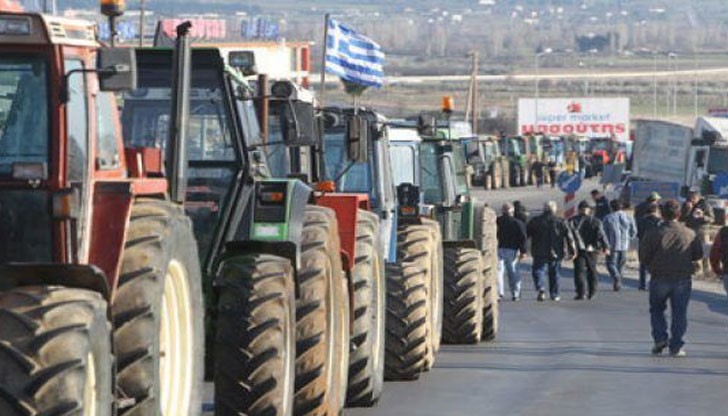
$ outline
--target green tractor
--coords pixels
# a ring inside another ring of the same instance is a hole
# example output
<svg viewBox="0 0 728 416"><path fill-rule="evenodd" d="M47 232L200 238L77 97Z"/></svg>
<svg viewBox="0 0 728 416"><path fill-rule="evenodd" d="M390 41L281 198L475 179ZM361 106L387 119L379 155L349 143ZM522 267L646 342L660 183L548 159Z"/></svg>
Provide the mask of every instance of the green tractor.
<svg viewBox="0 0 728 416"><path fill-rule="evenodd" d="M345 403L349 349L349 293L343 271L337 219L333 210L311 204L312 189L303 181L293 178L276 179L271 176L255 108L257 94L238 71L225 64L219 50L210 48L191 50L191 83L177 92L185 95L190 115L175 126L188 131L187 140L167 143L164 127L170 113L172 50L156 49L137 49L138 89L125 95L123 105L123 126L126 147L139 149L134 160L140 166L159 166L159 159L145 149L167 149L186 145L190 163L186 178L186 212L191 217L199 248L205 298L207 343L206 370L207 378L215 381L215 414L278 415L338 414ZM295 134L285 136L284 140L295 140L297 144L315 144L313 127L294 122L291 127ZM147 169L148 176L164 176L165 169Z"/></svg>
<svg viewBox="0 0 728 416"><path fill-rule="evenodd" d="M266 78L261 76L258 80L260 103L260 113L268 113L268 141L267 152L273 177L298 177L313 185L315 189L311 203L333 210L338 220L344 268L350 295L351 337L347 399L347 407L370 407L377 403L383 391L385 350L384 350L386 302L385 271L384 261L386 248L380 234L383 223L367 192L345 191L337 190L333 183L326 181L321 129L316 130L316 140L299 143L296 125L322 127L322 113L316 113L314 93L287 80L274 81L268 88ZM347 130L345 158L353 164L366 158L367 153L358 151L358 147L364 142L355 129Z"/></svg>
<svg viewBox="0 0 728 416"><path fill-rule="evenodd" d="M459 139L451 139L449 129L439 127L446 124L430 116L421 116L416 124L409 122L401 123L395 130L410 130L409 138L403 134L393 134L392 149L393 165L399 166L395 180L398 192L400 221L417 223L431 218L436 220L442 229L445 267L443 341L449 343L474 343L495 338L498 329L497 256L495 212L471 196L467 180L468 172L464 158L464 142Z"/></svg>

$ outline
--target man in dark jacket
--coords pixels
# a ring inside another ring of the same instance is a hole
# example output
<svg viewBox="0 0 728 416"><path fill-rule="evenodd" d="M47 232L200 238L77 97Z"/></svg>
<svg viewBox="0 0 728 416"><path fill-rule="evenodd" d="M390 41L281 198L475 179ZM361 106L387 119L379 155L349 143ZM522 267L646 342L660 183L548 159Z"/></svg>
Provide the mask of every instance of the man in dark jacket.
<svg viewBox="0 0 728 416"><path fill-rule="evenodd" d="M690 189L687 199L684 203L681 210L681 219L687 227L695 231L700 241L705 243L709 242L710 226L714 221L714 213L712 208L700 194L697 189ZM699 263L700 269L699 273L702 273L705 278L710 278L710 267L708 259L705 258Z"/></svg>
<svg viewBox="0 0 728 416"><path fill-rule="evenodd" d="M692 280L695 270L695 262L703 258L703 247L695 232L678 221L680 214L680 204L674 200L668 200L661 207L663 223L646 234L640 245L639 256L641 261L646 264L651 275L650 288L650 308L653 343L652 353L659 356L668 346L671 356L682 357L686 355L683 347L684 343L683 338L687 328L687 312L691 291ZM672 319L671 330L669 335L665 316L668 300L670 304Z"/></svg>
<svg viewBox="0 0 728 416"><path fill-rule="evenodd" d="M548 272L550 298L554 301L560 301L559 283L561 262L565 259L573 259L574 251L574 244L571 233L566 221L556 215L557 205L555 201L550 201L545 204L543 213L530 221L527 226L527 234L531 241L531 254L533 258L532 273L534 284L538 293L537 301L545 300L545 277Z"/></svg>
<svg viewBox="0 0 728 416"><path fill-rule="evenodd" d="M529 220L529 213L526 207L518 200L517 200L513 202L514 212L514 216L525 224L527 224Z"/></svg>
<svg viewBox="0 0 728 416"><path fill-rule="evenodd" d="M658 227L661 222L661 219L659 215L659 205L655 202L654 202L647 206L642 216L636 218L638 237L640 244L649 231ZM647 278L648 272L646 263L640 262L639 271L639 284L638 289L641 291L647 291Z"/></svg>
<svg viewBox="0 0 728 416"><path fill-rule="evenodd" d="M575 300L584 300L586 295L589 299L595 296L598 282L597 259L599 252L609 255L609 244L601 221L592 215L592 206L585 200L578 204L579 214L573 217L568 223L573 231L576 248L576 256L574 260L574 279L576 291ZM585 285L585 273L586 275L586 288Z"/></svg>
<svg viewBox="0 0 728 416"><path fill-rule="evenodd" d="M504 274L508 274L508 281L513 301L519 300L521 292L521 279L517 269L517 264L519 259L524 257L526 253L526 225L520 220L514 217L514 208L511 204L505 203L502 208L502 214L497 220L498 258L498 288L499 296L503 298L504 292Z"/></svg>
<svg viewBox="0 0 728 416"><path fill-rule="evenodd" d="M635 206L634 212L634 216L637 221L641 218L648 214L649 208L650 210L650 205L655 204L659 204L661 197L657 192L652 192L646 199Z"/></svg>
<svg viewBox="0 0 728 416"><path fill-rule="evenodd" d="M595 206L594 214L599 220L603 220L611 211L608 200L599 190L595 189L591 191L591 197Z"/></svg>

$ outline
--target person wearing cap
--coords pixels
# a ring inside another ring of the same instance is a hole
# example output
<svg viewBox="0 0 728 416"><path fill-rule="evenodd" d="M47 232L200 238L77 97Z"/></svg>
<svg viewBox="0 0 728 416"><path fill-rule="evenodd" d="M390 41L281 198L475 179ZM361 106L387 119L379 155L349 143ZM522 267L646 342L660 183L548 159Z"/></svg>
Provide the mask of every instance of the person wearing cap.
<svg viewBox="0 0 728 416"><path fill-rule="evenodd" d="M649 299L653 341L652 354L659 355L667 348L673 357L686 357L683 339L687 329L687 312L692 289L692 279L695 273L695 262L703 258L703 245L695 232L679 221L681 210L680 203L671 199L664 202L660 207L663 222L656 228L648 231L640 245L639 252L640 261L646 264L651 275ZM665 313L669 301L672 319L669 334Z"/></svg>
<svg viewBox="0 0 728 416"><path fill-rule="evenodd" d="M603 220L611 211L608 199L597 189L593 189L590 194L594 204L593 213L599 220Z"/></svg>
<svg viewBox="0 0 728 416"><path fill-rule="evenodd" d="M579 213L568 221L573 232L576 249L576 255L574 259L574 278L576 293L575 300L592 299L596 294L598 282L597 258L600 251L608 256L610 252L610 247L601 221L592 215L593 207L587 200L582 200L578 206Z"/></svg>
<svg viewBox="0 0 728 416"><path fill-rule="evenodd" d="M504 275L508 274L508 281L513 302L519 300L521 295L521 279L517 269L518 260L523 258L527 252L526 245L527 237L525 223L514 216L514 206L506 202L502 208L502 215L497 218L498 260L498 292L501 299L504 295L505 288L504 281Z"/></svg>
<svg viewBox="0 0 728 416"><path fill-rule="evenodd" d="M615 199L609 202L612 212L605 217L603 222L604 226L604 230L610 247L610 254L606 257L607 268L613 280L613 290L617 291L621 290L622 284L623 270L627 259L626 255L631 242L637 235L637 227L633 218L624 211L624 207L621 201Z"/></svg>
<svg viewBox="0 0 728 416"><path fill-rule="evenodd" d="M563 260L573 258L575 250L573 237L566 221L557 215L557 205L555 201L548 201L544 206L544 210L542 214L533 218L527 225L527 235L531 242L531 254L533 258L532 275L537 292L538 290L537 301L545 301L545 284L546 274L548 274L550 300L560 301L560 288L559 281L561 264Z"/></svg>
<svg viewBox="0 0 728 416"><path fill-rule="evenodd" d="M661 199L660 193L655 192L651 192L645 200L636 205L634 212L634 216L636 220L638 220L648 214L649 209L651 204L658 204Z"/></svg>
<svg viewBox="0 0 728 416"><path fill-rule="evenodd" d="M652 202L647 207L646 213L640 217L635 215L637 226L637 234L639 242L641 243L648 232L653 229L658 227L662 220L659 211L659 206L657 202ZM647 291L647 280L648 272L647 265L640 260L639 269L639 282L638 289L641 291ZM659 200L659 194L656 199Z"/></svg>

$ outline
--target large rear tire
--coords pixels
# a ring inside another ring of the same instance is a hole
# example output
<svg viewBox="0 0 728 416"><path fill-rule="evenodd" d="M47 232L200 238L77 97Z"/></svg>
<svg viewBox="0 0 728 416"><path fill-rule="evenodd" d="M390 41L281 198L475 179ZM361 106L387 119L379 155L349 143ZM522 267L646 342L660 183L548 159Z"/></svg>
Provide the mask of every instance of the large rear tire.
<svg viewBox="0 0 728 416"><path fill-rule="evenodd" d="M122 398L133 399L131 405L120 410L120 414L128 416L177 416L196 415L201 412L200 396L202 388L204 353L203 296L198 254L190 220L181 208L161 200L140 199L133 204L122 260L120 276L112 307L114 322L114 345L118 360L118 389Z"/></svg>
<svg viewBox="0 0 728 416"><path fill-rule="evenodd" d="M385 380L416 380L424 370L427 350L427 327L428 312L427 308L428 298L426 278L427 273L423 268L410 263L404 264L389 264L386 269L387 289L387 306L385 372Z"/></svg>
<svg viewBox="0 0 728 416"><path fill-rule="evenodd" d="M382 259L382 250L378 235L379 220L376 214L359 209L356 236L356 257L352 273L352 287L354 288L352 310L354 314L351 343L352 347L350 358L348 387L347 392L347 407L370 407L375 405L382 394L384 378L384 333L386 311L385 298L384 263Z"/></svg>
<svg viewBox="0 0 728 416"><path fill-rule="evenodd" d="M111 333L107 304L100 294L86 290L47 286L19 287L0 294L0 414L4 416L55 415L70 415L109 416L113 415L114 373L114 358L112 354Z"/></svg>
<svg viewBox="0 0 728 416"><path fill-rule="evenodd" d="M445 291L443 334L443 342L451 344L476 344L482 339L483 277L481 252L476 249L457 247L447 247L445 251Z"/></svg>
<svg viewBox="0 0 728 416"><path fill-rule="evenodd" d="M400 227L398 231L397 254L397 261L402 264L411 263L425 270L425 280L427 295L426 307L427 311L426 332L427 336L425 364L424 371L428 370L434 366L436 354L439 349L442 324L442 278L441 241L439 229L434 221L424 219L422 225L405 225Z"/></svg>
<svg viewBox="0 0 728 416"><path fill-rule="evenodd" d="M295 355L295 298L293 270L289 260L269 254L253 254L225 259L217 281L218 300L215 342L215 414L221 416L235 415L266 416L290 416L293 411Z"/></svg>
<svg viewBox="0 0 728 416"><path fill-rule="evenodd" d="M474 216L476 221L474 231L476 240L483 257L483 340L488 341L494 340L498 332L499 320L499 291L497 277L498 260L497 255L497 215L493 209L482 205L475 208Z"/></svg>
<svg viewBox="0 0 728 416"><path fill-rule="evenodd" d="M349 357L349 299L346 281L342 269L338 225L334 211L327 208L307 205L302 236L301 268L297 275L299 294L296 307L297 329L294 413L299 416L308 415L338 415L345 404Z"/></svg>

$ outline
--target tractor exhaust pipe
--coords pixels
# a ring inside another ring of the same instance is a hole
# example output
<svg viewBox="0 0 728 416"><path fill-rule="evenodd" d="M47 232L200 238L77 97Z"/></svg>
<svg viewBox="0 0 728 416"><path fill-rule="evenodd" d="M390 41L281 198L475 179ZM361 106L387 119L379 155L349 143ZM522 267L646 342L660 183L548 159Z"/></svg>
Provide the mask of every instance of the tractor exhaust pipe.
<svg viewBox="0 0 728 416"><path fill-rule="evenodd" d="M172 80L172 95L171 100L172 106L170 115L169 135L167 153L167 175L170 199L176 203L185 203L188 158L187 153L187 143L189 111L189 101L191 78L191 53L189 33L192 26L191 22L187 21L176 27L177 37L173 57Z"/></svg>

